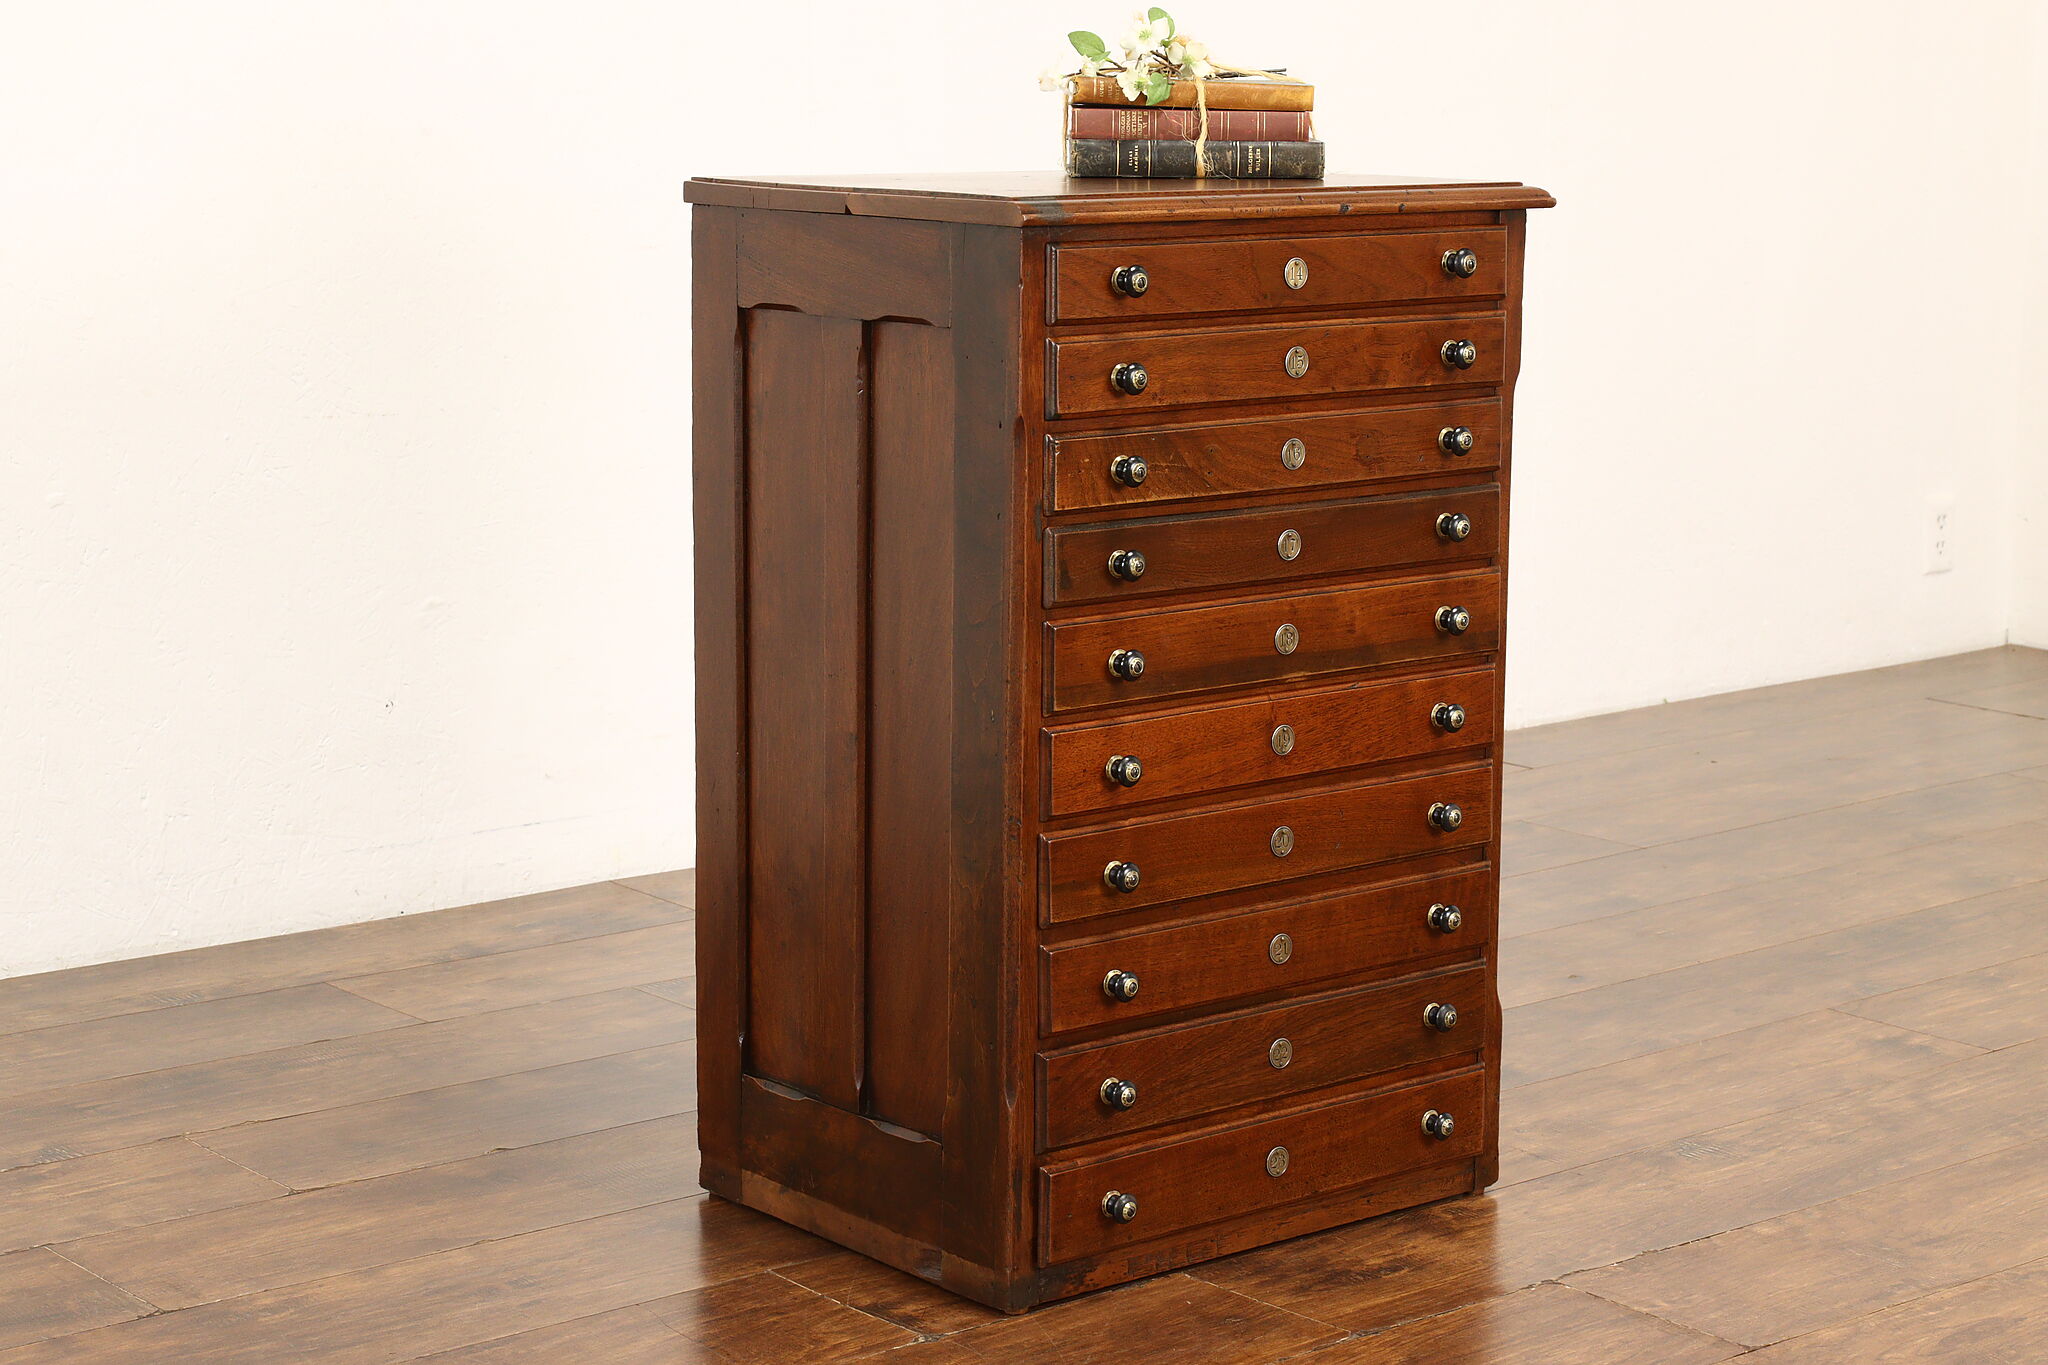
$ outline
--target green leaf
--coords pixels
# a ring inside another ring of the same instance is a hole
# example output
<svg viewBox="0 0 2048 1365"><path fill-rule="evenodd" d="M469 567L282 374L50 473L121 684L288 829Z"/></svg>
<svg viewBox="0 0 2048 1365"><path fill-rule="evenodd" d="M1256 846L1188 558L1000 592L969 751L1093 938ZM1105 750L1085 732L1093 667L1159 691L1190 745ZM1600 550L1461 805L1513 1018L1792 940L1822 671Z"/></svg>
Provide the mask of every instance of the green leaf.
<svg viewBox="0 0 2048 1365"><path fill-rule="evenodd" d="M1164 20L1168 27L1167 35L1169 39L1177 32L1177 26L1175 22L1167 12L1161 8L1155 7L1148 11L1148 18L1155 22Z"/></svg>
<svg viewBox="0 0 2048 1365"><path fill-rule="evenodd" d="M1096 34L1088 31L1073 31L1068 34L1070 43L1083 58L1103 62L1109 55L1103 39Z"/></svg>
<svg viewBox="0 0 2048 1365"><path fill-rule="evenodd" d="M1167 76L1152 74L1145 77L1144 83L1147 105L1159 105L1170 97L1173 83Z"/></svg>

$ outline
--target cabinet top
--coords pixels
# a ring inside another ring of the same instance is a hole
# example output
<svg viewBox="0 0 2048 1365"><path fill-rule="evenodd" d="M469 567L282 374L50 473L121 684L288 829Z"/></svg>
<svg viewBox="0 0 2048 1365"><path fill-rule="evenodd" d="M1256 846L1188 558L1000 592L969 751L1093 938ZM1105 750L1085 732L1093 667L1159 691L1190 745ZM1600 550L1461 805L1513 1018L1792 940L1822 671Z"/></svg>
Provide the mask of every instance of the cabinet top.
<svg viewBox="0 0 2048 1365"><path fill-rule="evenodd" d="M777 179L694 178L686 183L685 198L697 204L1012 226L1481 211L1544 208L1556 203L1546 191L1515 182L1454 180L1419 177L1332 174L1321 180L1139 179L1073 178L1051 171L1027 172L786 177Z"/></svg>

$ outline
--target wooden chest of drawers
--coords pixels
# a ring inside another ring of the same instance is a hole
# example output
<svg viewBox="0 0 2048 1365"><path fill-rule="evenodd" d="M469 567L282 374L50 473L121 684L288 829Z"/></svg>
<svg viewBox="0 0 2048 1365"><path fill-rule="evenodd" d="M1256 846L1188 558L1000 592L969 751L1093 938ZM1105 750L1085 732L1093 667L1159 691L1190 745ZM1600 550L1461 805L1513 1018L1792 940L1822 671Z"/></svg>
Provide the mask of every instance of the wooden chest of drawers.
<svg viewBox="0 0 2048 1365"><path fill-rule="evenodd" d="M1009 1311L1395 1208L1482 1189L1496 1176L1499 1020L1494 956L1507 493L1525 211L1551 202L1540 190L1501 183L1079 181L1012 175L833 182L694 180L700 1074L704 1186Z"/></svg>

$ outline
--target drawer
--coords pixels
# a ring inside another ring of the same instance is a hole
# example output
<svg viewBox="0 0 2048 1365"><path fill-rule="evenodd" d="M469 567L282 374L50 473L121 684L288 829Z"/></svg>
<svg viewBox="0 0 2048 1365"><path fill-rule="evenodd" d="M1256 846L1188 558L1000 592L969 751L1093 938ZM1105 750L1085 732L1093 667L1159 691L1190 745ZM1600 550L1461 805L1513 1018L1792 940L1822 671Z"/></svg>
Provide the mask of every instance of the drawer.
<svg viewBox="0 0 2048 1365"><path fill-rule="evenodd" d="M1046 1029L1052 1034L1118 1021L1128 1022L1319 982L1447 953L1477 953L1494 932L1495 885L1491 870L1481 867L1272 906L1220 918L1041 949ZM1131 1000L1111 999L1102 985L1112 971L1137 976L1141 988ZM1456 919L1432 912L1440 907L1456 909Z"/></svg>
<svg viewBox="0 0 2048 1365"><path fill-rule="evenodd" d="M1245 511L1193 514L1054 529L1046 532L1046 606L1131 598L1189 589L1213 589L1492 557L1500 548L1499 486L1485 485Z"/></svg>
<svg viewBox="0 0 2048 1365"><path fill-rule="evenodd" d="M1374 481L1437 475L1450 471L1486 472L1499 467L1502 405L1494 398L1367 411L1051 438L1051 509L1064 512L1286 490L1308 491ZM1463 450L1462 432L1470 432L1470 450Z"/></svg>
<svg viewBox="0 0 2048 1365"><path fill-rule="evenodd" d="M1482 1150L1488 1117L1486 1074L1472 1070L1121 1154L1046 1164L1040 1168L1041 1258L1049 1266L1204 1225L1343 1191L1380 1178L1473 1157ZM1115 1221L1105 1213L1105 1195L1124 1194L1136 1202L1129 1222ZM1447 1138L1433 1137L1423 1129L1425 1114L1449 1114L1455 1123Z"/></svg>
<svg viewBox="0 0 2048 1365"><path fill-rule="evenodd" d="M1505 317L1495 313L1397 321L1267 325L1051 343L1047 393L1048 415L1055 417L1113 412L1140 412L1183 405L1266 399L1294 399L1379 390L1402 390L1449 384L1498 384L1504 375ZM1113 385L1112 374L1122 365L1140 365L1146 377L1141 392L1126 393ZM1445 358L1446 345L1470 341L1477 354L1469 368L1458 368Z"/></svg>
<svg viewBox="0 0 2048 1365"><path fill-rule="evenodd" d="M1041 1055L1041 1096L1046 1145L1054 1148L1128 1133L1246 1104L1335 1086L1401 1067L1478 1051L1485 1043L1490 1007L1486 970L1477 964L1428 977L1354 989L1214 1020ZM1111 1102L1112 1081L1135 1089L1115 1098L1136 1097L1127 1109Z"/></svg>
<svg viewBox="0 0 2048 1365"><path fill-rule="evenodd" d="M1070 922L1173 901L1257 887L1417 855L1484 843L1493 836L1494 772L1489 764L1210 811L1128 822L1111 828L1042 836L1050 922ZM1455 807L1460 817L1455 828L1442 828L1431 819L1438 806ZM1113 866L1128 875L1116 886L1106 870Z"/></svg>
<svg viewBox="0 0 2048 1365"><path fill-rule="evenodd" d="M1497 648L1501 634L1502 579L1489 570L1357 587L1258 598L1231 604L1170 609L1048 625L1049 706L1052 712L1298 678L1379 665L1427 660L1456 661ZM1438 627L1440 612L1463 607L1469 623L1461 634Z"/></svg>
<svg viewBox="0 0 2048 1365"><path fill-rule="evenodd" d="M1046 731L1049 813L1061 816L1168 798L1202 795L1238 786L1310 776L1377 762L1442 753L1491 744L1497 736L1496 677L1491 668L1428 676L1369 682L1145 718L1078 725ZM1111 758L1137 759L1138 778L1131 786L1110 776Z"/></svg>
<svg viewBox="0 0 2048 1365"><path fill-rule="evenodd" d="M1049 316L1056 322L1156 317L1259 309L1331 308L1416 300L1492 299L1505 293L1506 233L1497 227L1350 236L1305 236L1110 245L1061 245L1051 248ZM1146 278L1144 291L1133 297L1112 283L1116 271L1136 266ZM1472 252L1472 274L1460 275L1447 266L1447 255Z"/></svg>

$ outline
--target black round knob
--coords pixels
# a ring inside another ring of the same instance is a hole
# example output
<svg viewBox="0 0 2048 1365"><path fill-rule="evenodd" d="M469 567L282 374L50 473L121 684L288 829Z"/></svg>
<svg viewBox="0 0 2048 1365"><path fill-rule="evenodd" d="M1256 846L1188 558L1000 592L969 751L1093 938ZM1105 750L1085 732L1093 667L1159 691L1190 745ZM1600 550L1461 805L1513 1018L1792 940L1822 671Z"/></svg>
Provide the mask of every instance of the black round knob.
<svg viewBox="0 0 2048 1365"><path fill-rule="evenodd" d="M1103 1215L1111 1221L1118 1223L1129 1223L1134 1220L1138 1212L1138 1203L1134 1196L1111 1190L1102 1197L1101 1208Z"/></svg>
<svg viewBox="0 0 2048 1365"><path fill-rule="evenodd" d="M1134 1107L1138 1098L1138 1088L1135 1083L1113 1077L1104 1080L1099 1089L1100 1098L1107 1107L1121 1111L1128 1111Z"/></svg>
<svg viewBox="0 0 2048 1365"><path fill-rule="evenodd" d="M1102 984L1105 995L1114 1001L1127 1002L1137 997L1139 990L1139 979L1135 974L1119 970L1113 970L1106 974Z"/></svg>
<svg viewBox="0 0 2048 1365"><path fill-rule="evenodd" d="M1460 339L1443 342L1440 353L1445 364L1458 369L1469 369L1476 363L1478 356L1477 346L1472 341Z"/></svg>
<svg viewBox="0 0 2048 1365"><path fill-rule="evenodd" d="M1440 431L1437 443L1440 449L1447 454L1457 456L1469 454L1475 447L1476 439L1472 429L1466 426L1445 427Z"/></svg>
<svg viewBox="0 0 2048 1365"><path fill-rule="evenodd" d="M1113 890L1126 894L1134 892L1141 883L1141 873L1138 864L1125 861L1116 861L1107 865L1104 872L1104 882Z"/></svg>
<svg viewBox="0 0 2048 1365"><path fill-rule="evenodd" d="M1139 456L1124 455L1113 458L1108 469L1113 480L1128 487L1134 488L1143 484L1148 476L1149 468L1147 461Z"/></svg>
<svg viewBox="0 0 2048 1365"><path fill-rule="evenodd" d="M1465 633L1471 626L1471 617L1469 611L1461 606L1445 606L1438 609L1435 615L1435 623L1438 630L1445 633L1456 635Z"/></svg>
<svg viewBox="0 0 2048 1365"><path fill-rule="evenodd" d="M1458 931L1462 925L1462 913L1460 907L1451 904L1437 903L1430 906L1427 913L1427 923L1433 931L1443 934L1449 934Z"/></svg>
<svg viewBox="0 0 2048 1365"><path fill-rule="evenodd" d="M1475 252L1468 248L1457 248L1445 251L1442 258L1442 267L1446 274L1462 278L1470 278L1477 272L1479 260Z"/></svg>
<svg viewBox="0 0 2048 1365"><path fill-rule="evenodd" d="M1455 1121L1450 1114L1430 1109L1422 1118L1422 1128L1424 1133L1433 1139L1444 1140L1451 1137L1455 1128Z"/></svg>
<svg viewBox="0 0 2048 1365"><path fill-rule="evenodd" d="M1144 656L1137 650L1118 649L1109 656L1108 667L1111 674L1118 679L1127 680L1134 680L1142 676L1146 666Z"/></svg>
<svg viewBox="0 0 2048 1365"><path fill-rule="evenodd" d="M1118 267L1111 272L1110 281L1114 291L1127 297L1135 298L1143 295L1149 288L1149 277L1143 266L1130 265Z"/></svg>
<svg viewBox="0 0 2048 1365"><path fill-rule="evenodd" d="M1137 756L1117 755L1110 757L1105 766L1105 772L1109 781L1127 788L1136 786L1143 777L1143 764Z"/></svg>
<svg viewBox="0 0 2048 1365"><path fill-rule="evenodd" d="M1431 805L1428 814L1428 822L1434 828L1444 832L1451 832L1460 828L1464 817L1461 807L1453 803L1438 802Z"/></svg>
<svg viewBox="0 0 2048 1365"><path fill-rule="evenodd" d="M1108 571L1113 577L1125 581L1135 581L1143 576L1146 568L1146 560L1142 552L1131 550L1115 550L1108 556Z"/></svg>
<svg viewBox="0 0 2048 1365"><path fill-rule="evenodd" d="M1426 1007L1423 1017L1426 1027L1442 1033L1449 1033L1455 1026L1459 1016L1455 1006L1442 1003L1432 1003Z"/></svg>
<svg viewBox="0 0 2048 1365"><path fill-rule="evenodd" d="M1142 393L1146 387L1149 379L1147 372L1141 364L1126 362L1114 366L1111 375L1111 382L1113 387L1126 394L1135 395Z"/></svg>
<svg viewBox="0 0 2048 1365"><path fill-rule="evenodd" d="M1441 538L1453 542L1461 542L1469 538L1473 530L1473 524L1468 516L1462 513L1446 512L1436 518L1436 531Z"/></svg>
<svg viewBox="0 0 2048 1365"><path fill-rule="evenodd" d="M1463 707L1455 703L1438 703L1431 710L1431 721L1438 728L1448 733L1454 733L1462 729L1467 722L1467 713Z"/></svg>

